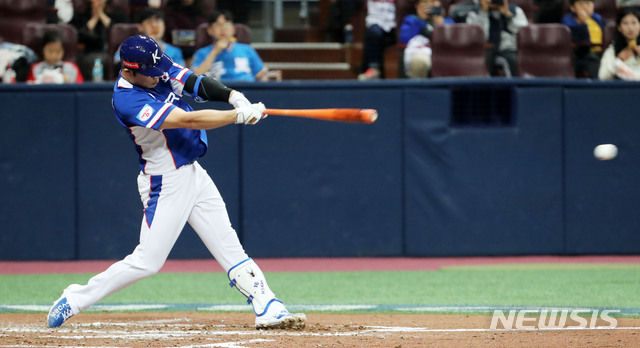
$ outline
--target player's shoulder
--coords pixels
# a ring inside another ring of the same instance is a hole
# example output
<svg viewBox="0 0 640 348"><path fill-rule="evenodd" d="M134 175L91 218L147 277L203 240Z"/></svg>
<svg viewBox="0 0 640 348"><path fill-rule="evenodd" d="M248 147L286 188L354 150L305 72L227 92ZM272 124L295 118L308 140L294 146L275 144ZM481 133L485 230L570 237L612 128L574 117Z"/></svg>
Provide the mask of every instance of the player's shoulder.
<svg viewBox="0 0 640 348"><path fill-rule="evenodd" d="M132 100L137 99L146 95L146 93L141 87L137 87L127 80L120 76L117 80L114 86L114 91L113 96L114 106L118 105L127 104Z"/></svg>
<svg viewBox="0 0 640 348"><path fill-rule="evenodd" d="M174 81L176 80L183 84L186 83L187 78L193 73L190 69L183 66L179 64L174 62L172 66L169 70L168 75L169 79Z"/></svg>
<svg viewBox="0 0 640 348"><path fill-rule="evenodd" d="M134 85L125 79L121 76L119 76L114 86L114 92L124 92L128 91L133 90Z"/></svg>

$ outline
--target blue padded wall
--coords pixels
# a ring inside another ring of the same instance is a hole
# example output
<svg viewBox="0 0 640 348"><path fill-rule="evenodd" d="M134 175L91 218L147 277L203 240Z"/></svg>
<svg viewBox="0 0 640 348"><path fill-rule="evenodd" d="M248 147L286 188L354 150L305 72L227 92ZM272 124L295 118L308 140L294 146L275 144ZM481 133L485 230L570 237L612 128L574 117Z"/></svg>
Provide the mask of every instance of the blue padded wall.
<svg viewBox="0 0 640 348"><path fill-rule="evenodd" d="M640 128L634 102L640 83L517 79L438 79L419 81L273 83L233 84L253 101L264 101L270 108L327 108L334 107L377 108L381 118L372 125L343 123L272 116L256 126L230 126L208 131L210 150L199 162L211 175L226 202L230 218L248 254L253 257L430 256L557 254L617 254L640 253L640 217L635 211L639 205L640 141L637 135ZM112 83L56 86L0 85L1 121L0 144L0 260L122 259L138 244L142 210L136 179L139 171L137 155L127 133L115 119L111 107ZM495 100L486 105L501 106L510 100L512 119L504 124L466 124L451 115L465 109L457 97L466 88L484 91L507 89L511 98ZM171 258L210 258L210 254L188 225L171 252ZM617 159L601 162L594 159L593 148L600 143L615 143L621 151ZM196 108L231 108L227 103L191 104Z"/></svg>
<svg viewBox="0 0 640 348"><path fill-rule="evenodd" d="M125 130L116 120L111 105L112 90L91 89L86 91L78 91L78 97L81 101L77 107L77 129L78 145L77 149L78 169L78 259L119 259L132 252L138 242L141 217L143 209L137 189L136 177L140 171L134 146Z"/></svg>
<svg viewBox="0 0 640 348"><path fill-rule="evenodd" d="M75 170L76 166L75 149L75 95L58 89L36 89L25 86L17 91L5 89L0 90L1 119L0 136L0 228L0 259L19 260L44 259L58 260L75 258L76 214L75 196L76 184Z"/></svg>
<svg viewBox="0 0 640 348"><path fill-rule="evenodd" d="M637 109L638 87L633 88L626 84L612 84L604 88L593 90L578 88L565 90L565 137L566 150L565 154L566 212L566 226L567 252L572 254L595 253L640 253L640 215L638 211L640 204L640 146L639 148L640 120ZM605 143L615 144L619 149L618 157L609 161L599 161L594 158L593 151L595 146Z"/></svg>
<svg viewBox="0 0 640 348"><path fill-rule="evenodd" d="M559 253L563 251L562 220L562 138L562 93L560 88L515 88L512 102L515 106L512 126L471 126L457 127L451 125L451 90L447 88L414 88L406 91L405 110L425 110L425 112L407 112L405 138L405 188L406 254L414 256L474 255L493 255L539 253Z"/></svg>
<svg viewBox="0 0 640 348"><path fill-rule="evenodd" d="M376 108L381 116L375 124L367 125L272 116L257 127L244 127L242 139L242 165L243 241L248 254L257 257L288 256L383 256L402 254L401 158L402 90L397 88L368 88L354 83L347 88L315 87L301 89L296 86L268 88L251 91L252 99L268 101L271 108L330 108L335 107Z"/></svg>

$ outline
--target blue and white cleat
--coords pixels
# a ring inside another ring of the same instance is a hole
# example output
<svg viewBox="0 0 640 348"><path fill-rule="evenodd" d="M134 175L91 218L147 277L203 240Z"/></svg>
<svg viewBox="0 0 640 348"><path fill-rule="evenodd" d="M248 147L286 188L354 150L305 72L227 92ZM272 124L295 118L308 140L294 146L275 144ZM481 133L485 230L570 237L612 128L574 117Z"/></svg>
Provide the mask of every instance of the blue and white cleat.
<svg viewBox="0 0 640 348"><path fill-rule="evenodd" d="M260 330L267 329L292 329L296 330L303 329L306 324L306 315L302 313L290 313L279 300L273 300L269 305L266 311L263 315L255 317L255 327Z"/></svg>
<svg viewBox="0 0 640 348"><path fill-rule="evenodd" d="M62 297L56 301L51 308L48 315L48 326L51 328L59 327L67 320L75 314L72 309L68 302L66 297Z"/></svg>

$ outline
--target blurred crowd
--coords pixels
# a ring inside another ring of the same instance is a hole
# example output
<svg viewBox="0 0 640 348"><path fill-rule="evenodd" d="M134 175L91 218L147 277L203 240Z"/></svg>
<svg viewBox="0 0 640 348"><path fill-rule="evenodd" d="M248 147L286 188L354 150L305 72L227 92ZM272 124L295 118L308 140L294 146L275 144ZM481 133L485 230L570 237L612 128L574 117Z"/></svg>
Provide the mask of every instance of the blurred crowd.
<svg viewBox="0 0 640 348"><path fill-rule="evenodd" d="M519 70L518 32L524 28L541 24L562 24L570 34L572 78L640 80L640 47L636 44L640 29L640 0L319 0L326 10L321 27L327 41L351 44L360 39L361 54L358 58L359 79L368 80L393 77L428 78L432 76L433 63L442 52L434 48L443 26L471 26L480 28L484 36L474 40L483 42L487 75L499 77L527 76ZM282 80L281 72L270 71L252 46L248 32L249 0L47 0L45 6L42 0L4 0L0 14L0 73L3 83L21 82L36 83L80 83L86 81L115 80L120 69L119 44L131 35L140 34L154 38L175 63L188 67L196 72L228 81ZM401 70L396 77L385 74L385 53L391 50L400 51Z"/></svg>
<svg viewBox="0 0 640 348"><path fill-rule="evenodd" d="M246 81L265 80L279 75L270 74L255 50L249 45L248 30L245 24L235 24L233 20L238 19L245 23L248 19L248 0L47 0L46 8L42 0L12 0L1 2L0 17L0 73L3 83L23 82L34 83L80 83L86 81L97 82L116 79L120 69L119 45L128 37L139 34L154 38L175 63L195 69L201 74L209 75L224 80L241 80Z"/></svg>
<svg viewBox="0 0 640 348"><path fill-rule="evenodd" d="M537 77L519 71L519 51L519 31L524 28L540 28L547 24L555 24L553 30L538 30L532 39L542 47L559 41L563 31L568 32L566 46L571 46L570 61L572 77L608 80L614 79L635 80L640 79L639 49L636 44L640 29L640 1L636 0L407 0L366 0L365 6L366 20L366 29L364 37L364 56L359 79L366 80L382 78L384 74L385 52L393 48L403 50L403 77L416 78L427 78L432 76L432 63L434 56L451 56L452 64L456 61L453 54L433 49L438 40L458 40L463 52L466 38L463 30L455 31L456 35L444 37L445 30L436 30L438 26L464 25L480 27L484 35L486 75L501 77ZM355 0L331 0L334 5L343 2L351 2ZM446 47L455 48L456 43L449 43ZM550 64L539 60L538 65ZM466 28L470 34L473 28ZM345 25L352 24L347 19ZM561 58L552 56L547 59Z"/></svg>

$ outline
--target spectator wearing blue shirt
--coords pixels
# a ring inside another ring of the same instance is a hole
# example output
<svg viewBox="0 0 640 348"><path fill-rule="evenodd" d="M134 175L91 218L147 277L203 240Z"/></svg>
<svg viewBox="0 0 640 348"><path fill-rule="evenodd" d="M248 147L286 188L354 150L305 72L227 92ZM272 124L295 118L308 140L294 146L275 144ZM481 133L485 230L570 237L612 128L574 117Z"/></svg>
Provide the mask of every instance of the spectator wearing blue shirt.
<svg viewBox="0 0 640 348"><path fill-rule="evenodd" d="M400 43L407 45L404 52L404 63L406 75L410 78L424 78L428 77L431 66L431 53L430 40L433 29L437 25L455 23L452 19L445 17L444 9L441 5L439 0L415 0L415 5L416 13L408 15L405 17L401 26L399 35Z"/></svg>
<svg viewBox="0 0 640 348"><path fill-rule="evenodd" d="M176 63L182 66L186 66L185 60L181 49L162 41L165 31L164 13L160 9L149 7L141 11L139 15L139 22L138 31L143 35L153 38L167 55ZM116 72L120 70L120 66L121 62L120 57L120 48L115 52L113 60Z"/></svg>
<svg viewBox="0 0 640 348"><path fill-rule="evenodd" d="M268 69L263 63L256 51L249 45L236 42L232 14L227 11L221 11L213 14L209 21L208 33L216 41L210 45L197 50L194 55L194 60L191 68L196 74L210 76L222 81L247 81L252 82L258 80L266 80Z"/></svg>
<svg viewBox="0 0 640 348"><path fill-rule="evenodd" d="M566 14L562 19L562 23L569 27L574 45L574 66L577 78L598 78L599 65L602 54L603 33L605 32L606 23L600 14L594 12L594 4L593 0L570 0L570 7L571 13Z"/></svg>

